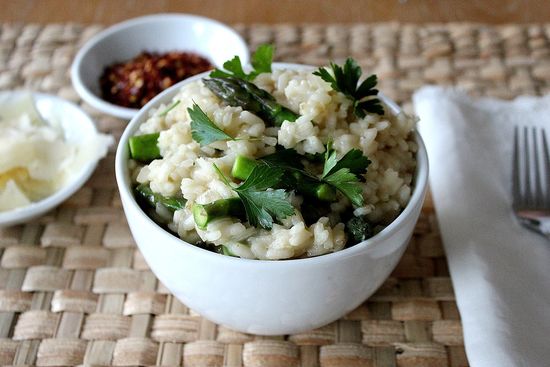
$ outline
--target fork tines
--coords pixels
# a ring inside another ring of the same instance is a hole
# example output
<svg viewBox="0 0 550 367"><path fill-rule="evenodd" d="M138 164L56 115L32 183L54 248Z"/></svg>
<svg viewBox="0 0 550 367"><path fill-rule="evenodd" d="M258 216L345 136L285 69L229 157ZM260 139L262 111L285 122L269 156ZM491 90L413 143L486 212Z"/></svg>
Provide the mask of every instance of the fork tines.
<svg viewBox="0 0 550 367"><path fill-rule="evenodd" d="M536 210L550 210L550 151L545 129L532 127L521 127L515 126L514 131L513 166L512 177L513 206L517 210L525 209Z"/></svg>

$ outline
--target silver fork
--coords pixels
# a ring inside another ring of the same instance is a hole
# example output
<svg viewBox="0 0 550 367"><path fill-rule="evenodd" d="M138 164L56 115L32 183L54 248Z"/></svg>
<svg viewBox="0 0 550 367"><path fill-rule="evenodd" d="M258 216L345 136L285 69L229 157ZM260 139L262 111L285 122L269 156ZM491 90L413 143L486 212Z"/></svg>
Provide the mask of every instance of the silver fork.
<svg viewBox="0 0 550 367"><path fill-rule="evenodd" d="M550 239L550 152L545 130L541 129L515 126L514 131L514 140L512 182L513 210L519 222L524 226Z"/></svg>

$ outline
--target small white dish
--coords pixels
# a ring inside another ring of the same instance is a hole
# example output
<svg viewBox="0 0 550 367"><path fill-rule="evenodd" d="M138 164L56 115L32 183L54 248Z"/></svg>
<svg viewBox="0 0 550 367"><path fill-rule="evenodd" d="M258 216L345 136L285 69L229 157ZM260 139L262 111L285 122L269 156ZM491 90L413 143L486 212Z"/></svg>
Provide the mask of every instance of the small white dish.
<svg viewBox="0 0 550 367"><path fill-rule="evenodd" d="M36 107L41 116L47 121L57 121L64 131L65 139L69 142L77 144L82 143L89 136L97 133L95 125L90 117L81 109L74 104L56 96L39 93L32 93ZM26 222L43 214L56 207L80 189L89 178L95 169L97 165L98 160L91 160L81 167L79 171L74 173L70 181L58 191L44 199L26 206L3 212L0 212L0 227L5 227ZM0 100L8 95L27 94L27 91L5 91L0 93Z"/></svg>
<svg viewBox="0 0 550 367"><path fill-rule="evenodd" d="M100 111L119 118L130 119L136 115L139 109L123 107L113 104L102 99L99 84L99 79L105 67L114 63L131 59L143 51L156 52L180 51L196 53L208 59L217 67L221 67L225 61L236 55L240 57L244 66L249 63L249 52L245 41L236 31L220 22L204 17L182 14L159 14L136 18L112 26L99 33L89 40L78 52L71 67L71 77L74 88L83 100Z"/></svg>

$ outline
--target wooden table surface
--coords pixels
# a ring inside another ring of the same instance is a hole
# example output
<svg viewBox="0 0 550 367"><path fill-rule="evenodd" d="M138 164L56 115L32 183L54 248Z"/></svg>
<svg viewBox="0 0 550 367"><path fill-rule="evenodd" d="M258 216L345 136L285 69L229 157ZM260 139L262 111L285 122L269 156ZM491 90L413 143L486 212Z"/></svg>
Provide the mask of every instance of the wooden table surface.
<svg viewBox="0 0 550 367"><path fill-rule="evenodd" d="M499 23L513 23L544 22L550 20L550 1L538 0L486 0L480 1L468 0L464 1L448 0L319 0L231 0L227 1L213 0L188 0L184 1L170 0L85 0L0 0L0 21L35 22L41 23L62 22L95 23L110 24L141 15L164 12L181 12L203 15L229 23L328 23L377 22L393 21L418 23L431 22L447 22L468 21L494 24Z"/></svg>

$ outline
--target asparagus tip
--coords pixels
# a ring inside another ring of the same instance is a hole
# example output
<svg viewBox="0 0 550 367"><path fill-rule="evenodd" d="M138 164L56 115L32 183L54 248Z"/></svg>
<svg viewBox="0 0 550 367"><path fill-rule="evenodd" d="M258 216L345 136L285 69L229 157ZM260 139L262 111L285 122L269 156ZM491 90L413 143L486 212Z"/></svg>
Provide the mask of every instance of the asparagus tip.
<svg viewBox="0 0 550 367"><path fill-rule="evenodd" d="M193 217L196 224L200 229L206 229L208 222L208 214L206 209L205 209L204 205L198 204L194 204L192 208Z"/></svg>

